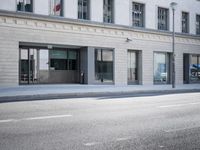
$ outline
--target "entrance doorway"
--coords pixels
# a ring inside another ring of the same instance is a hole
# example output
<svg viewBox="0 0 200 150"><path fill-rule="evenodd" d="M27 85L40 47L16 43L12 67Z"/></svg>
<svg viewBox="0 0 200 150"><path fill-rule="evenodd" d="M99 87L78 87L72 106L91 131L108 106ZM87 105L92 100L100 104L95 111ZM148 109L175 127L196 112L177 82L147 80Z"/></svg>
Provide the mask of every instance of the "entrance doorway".
<svg viewBox="0 0 200 150"><path fill-rule="evenodd" d="M38 64L38 50L36 49L20 49L20 74L19 79L21 84L30 84L37 83L38 81L38 68L37 70Z"/></svg>
<svg viewBox="0 0 200 150"><path fill-rule="evenodd" d="M20 48L19 75L19 83L22 84L50 84L71 83L79 83L80 74L79 63L79 49L56 48L49 50L50 49L34 48Z"/></svg>

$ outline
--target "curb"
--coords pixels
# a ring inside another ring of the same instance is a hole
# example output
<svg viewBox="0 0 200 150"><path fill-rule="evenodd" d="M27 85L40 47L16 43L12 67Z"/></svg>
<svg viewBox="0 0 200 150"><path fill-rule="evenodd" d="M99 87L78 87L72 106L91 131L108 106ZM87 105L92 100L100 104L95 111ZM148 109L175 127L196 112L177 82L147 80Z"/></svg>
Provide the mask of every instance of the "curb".
<svg viewBox="0 0 200 150"><path fill-rule="evenodd" d="M124 91L106 92L93 92L75 93L67 93L49 94L41 94L29 95L11 96L6 96L0 97L0 103L16 102L25 101L31 101L42 100L46 100L51 99L49 100L58 99L63 99L76 98L99 97L116 98L121 96L122 97L135 97L148 96L152 96L170 94L187 93L191 93L200 92L200 89L172 89L170 90L151 90L131 91Z"/></svg>

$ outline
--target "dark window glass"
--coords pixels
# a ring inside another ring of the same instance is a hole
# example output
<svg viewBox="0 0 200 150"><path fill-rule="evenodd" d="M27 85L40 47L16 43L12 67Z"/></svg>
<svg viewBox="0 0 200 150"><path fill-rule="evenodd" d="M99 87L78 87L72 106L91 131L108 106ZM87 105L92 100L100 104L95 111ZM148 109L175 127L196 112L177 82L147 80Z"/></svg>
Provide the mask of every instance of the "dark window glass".
<svg viewBox="0 0 200 150"><path fill-rule="evenodd" d="M169 16L168 18L169 14L168 12L170 11L168 9L162 8L159 7L158 10L158 29L161 30L168 30L169 29L168 25L169 27L168 23L169 21L168 22L169 18L168 20Z"/></svg>
<svg viewBox="0 0 200 150"><path fill-rule="evenodd" d="M144 4L137 3L133 2L132 9L132 18L133 24L132 22L133 26L141 27L144 27Z"/></svg>
<svg viewBox="0 0 200 150"><path fill-rule="evenodd" d="M78 0L78 19L89 19L89 0Z"/></svg>
<svg viewBox="0 0 200 150"><path fill-rule="evenodd" d="M51 0L50 9L50 14L52 15L59 16L63 16L63 0Z"/></svg>
<svg viewBox="0 0 200 150"><path fill-rule="evenodd" d="M77 70L77 52L75 51L68 51L68 67L69 65L68 70Z"/></svg>
<svg viewBox="0 0 200 150"><path fill-rule="evenodd" d="M113 82L113 51L111 50L100 49L96 49L95 52L95 79L101 82Z"/></svg>
<svg viewBox="0 0 200 150"><path fill-rule="evenodd" d="M49 51L50 55L50 69L55 70L65 70L69 69L67 67L67 51L61 50L51 50Z"/></svg>
<svg viewBox="0 0 200 150"><path fill-rule="evenodd" d="M51 69L56 70L67 70L67 60L65 59L50 59L50 62L51 66L50 64Z"/></svg>
<svg viewBox="0 0 200 150"><path fill-rule="evenodd" d="M51 50L50 53L50 69L55 70L77 70L77 51L73 50Z"/></svg>
<svg viewBox="0 0 200 150"><path fill-rule="evenodd" d="M200 15L196 15L196 34L200 35Z"/></svg>
<svg viewBox="0 0 200 150"><path fill-rule="evenodd" d="M190 81L193 82L200 82L200 56L198 55L193 55L191 56L190 71Z"/></svg>
<svg viewBox="0 0 200 150"><path fill-rule="evenodd" d="M17 0L17 10L20 11L29 12L33 12L33 0Z"/></svg>
<svg viewBox="0 0 200 150"><path fill-rule="evenodd" d="M185 12L182 12L182 32L184 33L188 33L189 31L189 14Z"/></svg>
<svg viewBox="0 0 200 150"><path fill-rule="evenodd" d="M103 16L104 18L103 17L104 22L109 23L113 23L113 0L104 0L104 6L103 7L104 11L103 9L104 13L103 15L105 16Z"/></svg>

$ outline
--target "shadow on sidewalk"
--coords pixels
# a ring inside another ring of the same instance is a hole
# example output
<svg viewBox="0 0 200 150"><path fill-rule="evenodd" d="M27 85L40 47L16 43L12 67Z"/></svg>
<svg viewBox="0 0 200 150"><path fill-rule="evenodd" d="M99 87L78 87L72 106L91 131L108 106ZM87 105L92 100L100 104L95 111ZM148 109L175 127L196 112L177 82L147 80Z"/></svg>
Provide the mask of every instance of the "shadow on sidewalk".
<svg viewBox="0 0 200 150"><path fill-rule="evenodd" d="M0 103L6 103L17 102L34 101L49 100L68 99L73 99L75 100L77 98L96 98L96 100L104 100L109 99L107 100L114 99L122 98L139 97L146 97L150 96L151 97L165 95L175 94L190 93L199 93L200 91L200 89L197 89L193 90L182 90L176 91L178 90L172 91L157 91L151 92L153 91L134 92L117 92L119 93L114 92L104 93L106 92L100 93L90 93L64 94L51 94L39 95L21 96L14 96L0 97Z"/></svg>

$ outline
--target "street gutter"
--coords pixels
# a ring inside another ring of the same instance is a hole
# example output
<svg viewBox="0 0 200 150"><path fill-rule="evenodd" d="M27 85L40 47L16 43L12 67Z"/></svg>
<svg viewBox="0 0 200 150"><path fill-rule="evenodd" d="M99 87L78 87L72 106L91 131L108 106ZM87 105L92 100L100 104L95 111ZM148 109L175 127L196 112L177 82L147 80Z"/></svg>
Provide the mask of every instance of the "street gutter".
<svg viewBox="0 0 200 150"><path fill-rule="evenodd" d="M47 94L39 94L29 95L11 96L6 96L0 97L0 103L18 102L23 101L30 101L43 100L64 99L81 98L100 97L108 98L112 97L116 98L121 97L135 97L152 96L167 95L172 94L191 93L195 93L200 92L200 89L175 89L171 90L151 90L143 91L145 90L137 91L124 91L106 92L92 92L74 93L65 93Z"/></svg>

